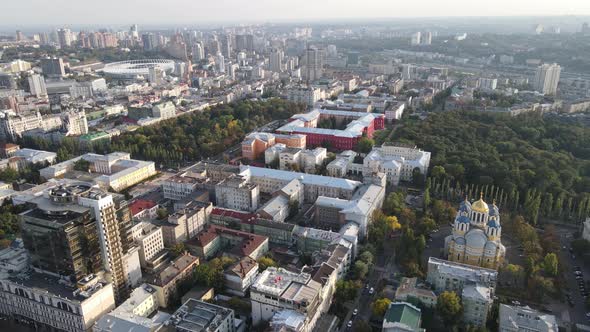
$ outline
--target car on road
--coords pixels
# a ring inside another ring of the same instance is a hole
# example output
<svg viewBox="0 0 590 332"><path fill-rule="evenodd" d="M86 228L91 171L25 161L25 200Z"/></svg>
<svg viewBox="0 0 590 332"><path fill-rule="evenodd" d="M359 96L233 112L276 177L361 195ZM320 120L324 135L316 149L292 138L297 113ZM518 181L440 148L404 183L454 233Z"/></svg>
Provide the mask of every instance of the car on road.
<svg viewBox="0 0 590 332"><path fill-rule="evenodd" d="M358 309L355 308L352 313L353 316L356 316L358 313Z"/></svg>
<svg viewBox="0 0 590 332"><path fill-rule="evenodd" d="M576 270L574 273L579 276L583 275L583 274L580 270Z"/></svg>
<svg viewBox="0 0 590 332"><path fill-rule="evenodd" d="M369 293L370 295L374 294L374 288L371 287L369 290Z"/></svg>
<svg viewBox="0 0 590 332"><path fill-rule="evenodd" d="M352 320L349 320L347 324L348 329L349 328L352 328L353 323Z"/></svg>

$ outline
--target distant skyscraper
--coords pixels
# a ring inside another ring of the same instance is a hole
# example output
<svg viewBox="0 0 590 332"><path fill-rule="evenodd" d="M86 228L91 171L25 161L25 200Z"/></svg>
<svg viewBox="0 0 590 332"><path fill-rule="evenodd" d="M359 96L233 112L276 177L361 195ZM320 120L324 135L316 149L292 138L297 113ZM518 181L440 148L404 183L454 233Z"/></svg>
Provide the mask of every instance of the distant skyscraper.
<svg viewBox="0 0 590 332"><path fill-rule="evenodd" d="M309 81L313 81L318 79L322 77L323 73L323 61L321 52L318 48L311 47L306 50L305 55L305 69L304 73L305 79Z"/></svg>
<svg viewBox="0 0 590 332"><path fill-rule="evenodd" d="M432 41L432 34L429 30L428 32L425 32L421 37L421 44L426 45L431 45Z"/></svg>
<svg viewBox="0 0 590 332"><path fill-rule="evenodd" d="M581 33L587 35L585 34L590 34L590 25L586 22L582 24Z"/></svg>
<svg viewBox="0 0 590 332"><path fill-rule="evenodd" d="M414 67L410 64L403 64L402 67L402 78L405 80L409 80L413 79L413 77Z"/></svg>
<svg viewBox="0 0 590 332"><path fill-rule="evenodd" d="M216 57L215 61L217 68L218 72L223 73L225 73L225 57L220 53L218 53Z"/></svg>
<svg viewBox="0 0 590 332"><path fill-rule="evenodd" d="M244 50L249 51L253 51L254 49L254 39L253 35L249 34L245 35L236 35L236 48L239 52Z"/></svg>
<svg viewBox="0 0 590 332"><path fill-rule="evenodd" d="M135 24L130 27L130 36L134 39L136 40L139 39L139 33L137 24Z"/></svg>
<svg viewBox="0 0 590 332"><path fill-rule="evenodd" d="M192 52L192 58L194 63L197 63L203 60L205 56L204 51L203 45L199 42L193 45Z"/></svg>
<svg viewBox="0 0 590 332"><path fill-rule="evenodd" d="M61 77L65 75L65 67L62 58L46 58L41 60L41 66L43 73L46 77Z"/></svg>
<svg viewBox="0 0 590 332"><path fill-rule="evenodd" d="M17 30L16 33L16 40L17 42L24 41L25 39L25 37L23 33L21 32L23 31Z"/></svg>
<svg viewBox="0 0 590 332"><path fill-rule="evenodd" d="M61 48L71 47L72 43L72 39L71 30L66 28L62 28L57 31L59 44Z"/></svg>
<svg viewBox="0 0 590 332"><path fill-rule="evenodd" d="M538 67L536 73L533 84L535 90L546 95L554 95L556 94L559 81L560 77L561 68L558 64L554 63L555 64L544 64Z"/></svg>
<svg viewBox="0 0 590 332"><path fill-rule="evenodd" d="M158 43L157 39L155 35L151 33L147 33L142 35L142 42L144 51L149 51L153 50L157 47Z"/></svg>
<svg viewBox="0 0 590 332"><path fill-rule="evenodd" d="M413 34L412 33L411 40L411 45L416 46L414 45L419 45L421 42L421 32L417 32Z"/></svg>
<svg viewBox="0 0 590 332"><path fill-rule="evenodd" d="M228 34L229 35L225 35L221 40L221 52L226 58L230 58L231 57L232 49L232 36Z"/></svg>
<svg viewBox="0 0 590 332"><path fill-rule="evenodd" d="M50 42L49 35L45 32L41 32L40 34L39 32L40 40L40 44L43 45L48 45Z"/></svg>
<svg viewBox="0 0 590 332"><path fill-rule="evenodd" d="M270 71L279 73L282 72L282 65L284 54L282 50L278 49L273 49L271 52L269 59L269 67Z"/></svg>
<svg viewBox="0 0 590 332"><path fill-rule="evenodd" d="M37 97L47 96L47 91L44 77L38 74L34 74L28 77L29 90L31 94L36 96Z"/></svg>

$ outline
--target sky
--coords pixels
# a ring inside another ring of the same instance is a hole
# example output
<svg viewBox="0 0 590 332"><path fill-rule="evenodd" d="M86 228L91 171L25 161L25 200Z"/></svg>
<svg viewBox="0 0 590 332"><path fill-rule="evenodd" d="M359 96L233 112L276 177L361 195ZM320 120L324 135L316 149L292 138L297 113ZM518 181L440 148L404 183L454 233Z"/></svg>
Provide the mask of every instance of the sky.
<svg viewBox="0 0 590 332"><path fill-rule="evenodd" d="M0 21L2 25L26 26L34 25L101 24L168 24L181 23L186 24L244 22L319 21L327 19L419 17L476 16L543 16L566 15L590 15L590 0L423 0L258 0L1 0Z"/></svg>

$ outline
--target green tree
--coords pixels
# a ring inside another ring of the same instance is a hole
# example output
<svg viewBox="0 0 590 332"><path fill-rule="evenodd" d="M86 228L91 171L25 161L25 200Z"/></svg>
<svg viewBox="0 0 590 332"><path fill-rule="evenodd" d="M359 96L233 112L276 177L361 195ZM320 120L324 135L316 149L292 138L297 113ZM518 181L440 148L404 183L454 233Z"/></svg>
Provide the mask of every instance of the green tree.
<svg viewBox="0 0 590 332"><path fill-rule="evenodd" d="M184 243L178 243L171 248L170 253L171 253L173 257L178 257L188 250L186 248L186 247Z"/></svg>
<svg viewBox="0 0 590 332"><path fill-rule="evenodd" d="M270 257L264 256L265 257L261 257L258 261L260 273L261 272L265 270L269 267L274 267L278 266L274 260Z"/></svg>
<svg viewBox="0 0 590 332"><path fill-rule="evenodd" d="M365 263L359 260L357 260L354 265L353 268L353 274L356 279L360 280L364 279L368 272L368 265Z"/></svg>
<svg viewBox="0 0 590 332"><path fill-rule="evenodd" d="M169 214L167 209L165 208L158 208L156 212L157 212L157 217L159 220L163 220L167 218Z"/></svg>
<svg viewBox="0 0 590 332"><path fill-rule="evenodd" d="M558 273L558 259L556 254L552 253L548 253L545 257L543 263L543 267L546 273L551 276L555 277Z"/></svg>
<svg viewBox="0 0 590 332"><path fill-rule="evenodd" d="M368 251L363 251L359 256L359 260L360 260L368 265L370 265L374 262L373 261L374 258L372 253Z"/></svg>
<svg viewBox="0 0 590 332"><path fill-rule="evenodd" d="M436 308L438 313L445 323L446 326L451 326L455 324L460 318L462 311L462 307L460 299L456 293L449 291L445 291L438 296Z"/></svg>
<svg viewBox="0 0 590 332"><path fill-rule="evenodd" d="M391 300L387 298L382 298L375 301L371 304L372 314L376 317L382 318L389 307L390 303L391 305Z"/></svg>
<svg viewBox="0 0 590 332"><path fill-rule="evenodd" d="M372 150L375 143L374 140L370 139L366 137L362 137L359 141L357 145L357 151L361 153L368 153Z"/></svg>
<svg viewBox="0 0 590 332"><path fill-rule="evenodd" d="M438 179L444 177L446 174L445 168L443 166L437 165L432 168L431 174L433 177Z"/></svg>
<svg viewBox="0 0 590 332"><path fill-rule="evenodd" d="M341 304L345 302L354 300L356 297L357 291L360 287L359 283L349 280L340 280L336 282L336 289L334 295L335 301Z"/></svg>

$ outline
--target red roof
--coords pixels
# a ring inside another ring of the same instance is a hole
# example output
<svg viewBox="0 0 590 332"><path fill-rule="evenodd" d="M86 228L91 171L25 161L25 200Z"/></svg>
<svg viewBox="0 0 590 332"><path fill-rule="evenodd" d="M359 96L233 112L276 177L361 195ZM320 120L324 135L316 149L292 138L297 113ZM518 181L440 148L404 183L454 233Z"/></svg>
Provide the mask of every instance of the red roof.
<svg viewBox="0 0 590 332"><path fill-rule="evenodd" d="M143 211L146 210L153 208L158 204L152 200L137 199L129 205L129 207L133 216L134 216Z"/></svg>
<svg viewBox="0 0 590 332"><path fill-rule="evenodd" d="M238 220L242 222L247 222L256 218L257 218L256 214L245 212L235 210L220 208L214 208L211 213L211 214L224 217L233 219Z"/></svg>
<svg viewBox="0 0 590 332"><path fill-rule="evenodd" d="M235 254L241 256L249 256L265 242L269 240L267 237L224 227L215 225L211 225L203 230L193 239L187 242L188 245L195 244L200 247L204 247L215 239L220 236L225 236L238 237L242 238L241 243L236 244L230 251Z"/></svg>

